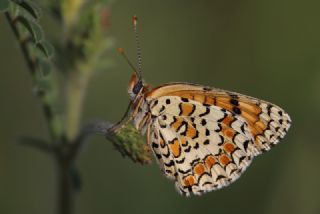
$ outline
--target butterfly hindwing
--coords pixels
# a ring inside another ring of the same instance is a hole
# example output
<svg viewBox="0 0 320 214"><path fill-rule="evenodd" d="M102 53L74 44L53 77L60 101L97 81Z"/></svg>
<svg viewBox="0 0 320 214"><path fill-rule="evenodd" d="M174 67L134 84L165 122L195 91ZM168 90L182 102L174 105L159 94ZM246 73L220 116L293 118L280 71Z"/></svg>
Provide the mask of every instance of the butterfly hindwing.
<svg viewBox="0 0 320 214"><path fill-rule="evenodd" d="M176 180L176 186L179 191L184 194L188 195L191 193L198 194L220 188L227 185L236 180L250 163L252 158L257 151L253 143L253 139L246 122L240 117L235 114L220 107L204 105L194 100L189 100L176 96L163 96L153 101L149 106L152 106L151 113L156 116L150 124L150 131L148 135L148 140L152 147L155 154L159 160L160 165L164 172L167 176Z"/></svg>

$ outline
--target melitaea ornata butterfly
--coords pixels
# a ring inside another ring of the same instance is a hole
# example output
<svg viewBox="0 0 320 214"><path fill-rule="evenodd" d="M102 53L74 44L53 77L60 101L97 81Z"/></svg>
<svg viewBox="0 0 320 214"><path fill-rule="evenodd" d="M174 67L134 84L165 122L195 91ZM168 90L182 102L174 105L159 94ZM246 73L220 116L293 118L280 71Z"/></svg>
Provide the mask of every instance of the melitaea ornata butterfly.
<svg viewBox="0 0 320 214"><path fill-rule="evenodd" d="M162 170L167 177L175 180L176 189L184 195L194 194L198 195L227 186L238 178L250 164L253 158L266 151L279 142L286 134L290 126L291 121L289 115L281 108L269 102L229 91L187 83L170 83L151 89L149 85L145 84L141 77L141 56L138 38L136 30L137 20L134 15L133 22L138 50L138 71L134 68L124 53L123 49L119 49L134 71L129 84L128 90L131 100L129 115L135 126L142 134L146 134L147 140Z"/></svg>

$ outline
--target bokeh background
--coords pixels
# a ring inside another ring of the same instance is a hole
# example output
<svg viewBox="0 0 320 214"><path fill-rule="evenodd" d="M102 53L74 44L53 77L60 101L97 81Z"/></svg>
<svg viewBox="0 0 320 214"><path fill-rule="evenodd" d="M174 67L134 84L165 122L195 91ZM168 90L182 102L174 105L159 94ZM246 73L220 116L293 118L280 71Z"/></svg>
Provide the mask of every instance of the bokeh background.
<svg viewBox="0 0 320 214"><path fill-rule="evenodd" d="M132 163L129 159L124 159L104 137L96 136L84 149L78 162L83 180L83 188L77 195L76 213L167 213L270 213L315 214L320 213L320 144L319 140L320 78L320 2L316 0L299 1L295 0L243 1L180 1L116 0L111 7L111 22L110 33L116 41L116 46L124 47L130 57L135 60L136 52L130 16L137 14L139 18L139 27L143 58L143 74L148 83L155 85L177 81L197 83L235 91L274 102L284 108L292 116L293 124L287 136L282 143L271 151L255 159L252 164L239 180L227 188L197 197L184 198L175 191L173 183L164 177L155 163L147 166ZM53 213L55 196L55 178L53 161L45 155L33 150L16 145L17 139L21 136L37 136L47 138L47 130L40 103L32 94L32 83L20 51L3 16L0 19L0 63L1 67L0 94L0 213L21 214L19 213L49 214ZM84 110L84 122L94 119L101 119L115 122L121 117L127 106L128 98L126 92L127 82L130 76L130 68L115 51L109 53L114 62L112 68L94 76L90 84ZM50 30L50 22L45 26Z"/></svg>

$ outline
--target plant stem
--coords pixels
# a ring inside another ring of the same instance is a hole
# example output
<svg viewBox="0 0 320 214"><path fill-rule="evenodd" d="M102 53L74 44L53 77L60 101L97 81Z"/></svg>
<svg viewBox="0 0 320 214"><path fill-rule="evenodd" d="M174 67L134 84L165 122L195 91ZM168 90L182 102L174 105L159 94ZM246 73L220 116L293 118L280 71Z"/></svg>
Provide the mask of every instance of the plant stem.
<svg viewBox="0 0 320 214"><path fill-rule="evenodd" d="M57 213L60 214L70 214L74 213L74 191L72 187L72 182L70 170L71 164L65 161L57 160L58 164L58 170L57 168L58 176L58 191L59 191L57 195ZM64 160L63 158L60 159Z"/></svg>
<svg viewBox="0 0 320 214"><path fill-rule="evenodd" d="M80 128L82 111L83 107L83 103L86 93L87 86L90 78L90 76L85 73L81 73L71 72L67 80L66 93L66 127L67 137L69 141L73 141L78 133Z"/></svg>
<svg viewBox="0 0 320 214"><path fill-rule="evenodd" d="M68 155L60 151L55 160L57 165L58 188L57 201L57 213L62 214L72 214L73 212L74 194L72 188L72 183L70 171L73 161L69 161ZM58 114L54 110L54 101L52 91L48 92L49 91L44 91L38 95L42 103L43 111L46 118L51 138L51 142L59 151L63 148L65 144L64 135L62 131L62 123L61 119ZM15 18L12 18L8 11L5 15L12 30L18 42L24 58L27 64L30 74L34 81L36 81L36 77L37 65L35 61L30 54L27 46L28 44L27 40L23 40L19 31L16 25ZM56 154L52 152L48 154ZM54 151L49 149L48 151Z"/></svg>

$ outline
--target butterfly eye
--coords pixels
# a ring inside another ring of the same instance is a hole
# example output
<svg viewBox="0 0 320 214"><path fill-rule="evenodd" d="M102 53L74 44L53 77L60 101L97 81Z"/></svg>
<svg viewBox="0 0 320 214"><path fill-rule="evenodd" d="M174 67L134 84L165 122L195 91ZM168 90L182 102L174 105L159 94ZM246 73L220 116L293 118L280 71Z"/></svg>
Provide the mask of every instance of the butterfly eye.
<svg viewBox="0 0 320 214"><path fill-rule="evenodd" d="M133 92L134 94L138 94L143 86L143 84L141 80L139 80L135 85L133 88Z"/></svg>

